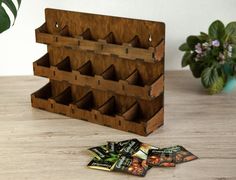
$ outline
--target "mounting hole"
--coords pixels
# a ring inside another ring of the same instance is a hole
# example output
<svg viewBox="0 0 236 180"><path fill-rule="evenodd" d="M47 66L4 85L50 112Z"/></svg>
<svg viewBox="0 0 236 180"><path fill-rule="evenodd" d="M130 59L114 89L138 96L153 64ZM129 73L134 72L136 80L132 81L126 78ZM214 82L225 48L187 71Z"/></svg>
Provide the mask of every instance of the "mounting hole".
<svg viewBox="0 0 236 180"><path fill-rule="evenodd" d="M148 41L151 42L152 42L152 36L149 32L149 36Z"/></svg>
<svg viewBox="0 0 236 180"><path fill-rule="evenodd" d="M57 21L55 24L55 28L59 28L59 25Z"/></svg>

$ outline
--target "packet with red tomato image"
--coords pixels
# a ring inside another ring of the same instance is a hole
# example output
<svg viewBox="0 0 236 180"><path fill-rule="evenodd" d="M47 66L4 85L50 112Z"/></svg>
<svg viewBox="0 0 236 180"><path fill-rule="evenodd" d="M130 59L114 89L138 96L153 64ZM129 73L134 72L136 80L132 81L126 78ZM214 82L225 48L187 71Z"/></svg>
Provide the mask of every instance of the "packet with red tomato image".
<svg viewBox="0 0 236 180"><path fill-rule="evenodd" d="M123 172L137 176L142 176L142 177L146 175L147 171L149 170L149 166L147 164L146 160L141 159L136 157L129 157L122 155L121 155L116 163L114 167L114 171Z"/></svg>
<svg viewBox="0 0 236 180"><path fill-rule="evenodd" d="M182 146L177 145L172 147L167 148L165 149L169 149L168 150L173 152L174 155L175 153L175 163L177 164L191 161L199 158L187 150Z"/></svg>
<svg viewBox="0 0 236 180"><path fill-rule="evenodd" d="M172 152L165 148L161 149L150 149L148 155L147 159L147 163L149 166L166 167L175 167L175 153Z"/></svg>

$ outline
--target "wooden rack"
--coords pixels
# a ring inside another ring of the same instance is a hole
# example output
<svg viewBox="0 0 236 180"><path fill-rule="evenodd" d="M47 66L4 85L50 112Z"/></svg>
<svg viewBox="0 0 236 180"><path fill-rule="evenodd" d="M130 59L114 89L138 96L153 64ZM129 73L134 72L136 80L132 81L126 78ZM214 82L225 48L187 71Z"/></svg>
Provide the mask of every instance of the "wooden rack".
<svg viewBox="0 0 236 180"><path fill-rule="evenodd" d="M164 123L164 59L165 25L159 22L146 21L82 13L51 9L46 9L46 22L40 28L36 29L36 42L47 44L48 52L38 60L33 63L34 74L38 76L49 78L49 83L42 88L31 95L32 105L34 107L99 124L143 135L149 134Z"/></svg>

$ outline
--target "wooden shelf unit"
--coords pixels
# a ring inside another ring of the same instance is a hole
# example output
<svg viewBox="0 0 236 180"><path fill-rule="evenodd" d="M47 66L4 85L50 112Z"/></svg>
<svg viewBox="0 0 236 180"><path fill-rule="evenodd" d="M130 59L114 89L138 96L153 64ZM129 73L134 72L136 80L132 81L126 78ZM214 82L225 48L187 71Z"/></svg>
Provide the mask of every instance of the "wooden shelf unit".
<svg viewBox="0 0 236 180"><path fill-rule="evenodd" d="M38 76L49 78L49 83L42 88L31 95L32 102L32 106L38 108L53 112L122 130L131 132L146 136L152 132L164 123L164 65L165 27L164 23L115 17L51 9L46 9L46 22L40 28L36 29L36 41L47 45L48 51L45 55L33 63L34 74Z"/></svg>

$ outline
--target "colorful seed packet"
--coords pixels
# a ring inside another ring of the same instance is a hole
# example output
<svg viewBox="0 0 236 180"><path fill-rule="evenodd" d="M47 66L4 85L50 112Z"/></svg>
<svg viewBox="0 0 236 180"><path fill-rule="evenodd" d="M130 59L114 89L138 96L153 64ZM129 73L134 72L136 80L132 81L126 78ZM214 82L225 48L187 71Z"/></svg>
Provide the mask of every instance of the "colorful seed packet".
<svg viewBox="0 0 236 180"><path fill-rule="evenodd" d="M174 154L175 152L175 163L177 164L191 161L199 158L187 150L182 146L176 145L178 146L172 146L174 147L165 148L173 152Z"/></svg>
<svg viewBox="0 0 236 180"><path fill-rule="evenodd" d="M131 140L127 140L119 142L108 142L108 151L114 152L117 153L128 156L136 157L147 160L147 157L149 149L158 149L158 148L145 143L143 143L136 139L129 139Z"/></svg>
<svg viewBox="0 0 236 180"><path fill-rule="evenodd" d="M146 160L141 159L136 157L129 157L122 155L121 155L116 163L114 167L114 171L123 172L137 176L145 176L148 170L149 170L149 166L147 164Z"/></svg>
<svg viewBox="0 0 236 180"><path fill-rule="evenodd" d="M102 146L98 146L90 148L88 150L95 158L99 159L103 159L107 157L108 155L109 157L109 152L106 145L100 145Z"/></svg>
<svg viewBox="0 0 236 180"><path fill-rule="evenodd" d="M165 148L161 149L150 149L148 155L147 159L147 163L149 166L166 167L175 167L175 153L172 152Z"/></svg>
<svg viewBox="0 0 236 180"><path fill-rule="evenodd" d="M118 159L117 157L112 157L105 159L101 159L93 158L92 161L91 160L87 166L89 167L89 168L101 170L107 171L111 171L113 170L116 163Z"/></svg>

